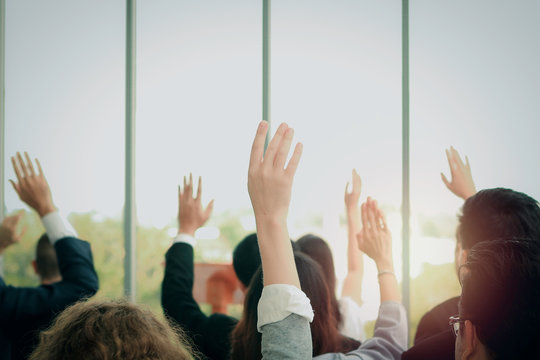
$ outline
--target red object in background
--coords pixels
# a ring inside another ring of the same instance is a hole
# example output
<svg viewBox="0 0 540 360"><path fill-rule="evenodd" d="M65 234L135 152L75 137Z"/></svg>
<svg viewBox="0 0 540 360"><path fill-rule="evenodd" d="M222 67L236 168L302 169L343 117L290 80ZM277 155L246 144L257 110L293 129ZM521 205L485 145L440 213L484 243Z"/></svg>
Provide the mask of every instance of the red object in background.
<svg viewBox="0 0 540 360"><path fill-rule="evenodd" d="M197 303L209 303L212 307L212 313L220 313L227 314L227 306L230 304L242 304L244 296L238 279L231 264L220 264L198 263L194 265L194 282L193 295Z"/></svg>

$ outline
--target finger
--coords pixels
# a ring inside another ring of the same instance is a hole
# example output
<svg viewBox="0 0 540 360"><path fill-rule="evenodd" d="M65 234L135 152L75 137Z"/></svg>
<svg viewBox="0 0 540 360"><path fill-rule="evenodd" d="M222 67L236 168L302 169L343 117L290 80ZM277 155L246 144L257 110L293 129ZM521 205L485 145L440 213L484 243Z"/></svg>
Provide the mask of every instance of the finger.
<svg viewBox="0 0 540 360"><path fill-rule="evenodd" d="M189 178L189 190L188 194L191 196L189 197L193 197L193 178L192 173L190 173Z"/></svg>
<svg viewBox="0 0 540 360"><path fill-rule="evenodd" d="M370 201L367 213L368 222L370 225L370 227L372 230L377 229L379 228L375 214L376 210L374 209L376 209L374 200L369 199L371 200Z"/></svg>
<svg viewBox="0 0 540 360"><path fill-rule="evenodd" d="M349 193L348 188L349 190L349 182L347 182L345 188L345 195L348 195Z"/></svg>
<svg viewBox="0 0 540 360"><path fill-rule="evenodd" d="M384 229L388 229L386 216L384 212L380 209L377 209L377 215L379 219L379 221L382 226L381 228Z"/></svg>
<svg viewBox="0 0 540 360"><path fill-rule="evenodd" d="M17 154L17 158L23 174L25 178L26 177L29 176L29 173L26 167L22 157L20 153L18 151Z"/></svg>
<svg viewBox="0 0 540 360"><path fill-rule="evenodd" d="M285 171L289 176L294 176L294 175L299 164L303 149L303 147L302 143L297 143L294 150L293 154L290 159Z"/></svg>
<svg viewBox="0 0 540 360"><path fill-rule="evenodd" d="M355 192L360 193L361 191L361 178L354 168L353 170L352 177L353 182L352 183L353 185L352 192Z"/></svg>
<svg viewBox="0 0 540 360"><path fill-rule="evenodd" d="M444 183L446 186L446 187L450 189L451 186L450 183L446 177L442 172L441 174L441 178Z"/></svg>
<svg viewBox="0 0 540 360"><path fill-rule="evenodd" d="M286 129L283 137L278 149L276 157L274 162L274 166L280 169L283 169L291 146L294 134L294 130L291 128Z"/></svg>
<svg viewBox="0 0 540 360"><path fill-rule="evenodd" d="M182 195L182 192L181 187L182 186L178 185L178 193L179 199Z"/></svg>
<svg viewBox="0 0 540 360"><path fill-rule="evenodd" d="M32 162L27 152L24 153L26 160L26 165L29 171L30 175L35 176L35 173Z"/></svg>
<svg viewBox="0 0 540 360"><path fill-rule="evenodd" d="M470 171L470 165L469 161L468 156L465 156L466 164L467 169Z"/></svg>
<svg viewBox="0 0 540 360"><path fill-rule="evenodd" d="M197 197L195 198L200 199L201 199L202 191L202 178L203 177L199 176L198 181Z"/></svg>
<svg viewBox="0 0 540 360"><path fill-rule="evenodd" d="M214 204L214 200L211 200L207 206L204 212L206 218L209 218L213 210Z"/></svg>
<svg viewBox="0 0 540 360"><path fill-rule="evenodd" d="M186 176L184 176L183 179L183 183L184 193L187 186L186 180Z"/></svg>
<svg viewBox="0 0 540 360"><path fill-rule="evenodd" d="M251 151L249 168L252 168L260 163L263 157L264 147L266 136L268 129L268 123L265 121L261 121L257 129L256 135L253 142Z"/></svg>
<svg viewBox="0 0 540 360"><path fill-rule="evenodd" d="M460 156L458 151L455 148L451 147L452 152L453 154L454 162L459 166L464 167L464 164Z"/></svg>
<svg viewBox="0 0 540 360"><path fill-rule="evenodd" d="M38 159L36 158L35 157L36 166L37 164L39 174L40 176L44 176L44 172L43 171L40 163Z"/></svg>
<svg viewBox="0 0 540 360"><path fill-rule="evenodd" d="M285 133L288 127L286 123L282 123L278 128L272 139L269 144L264 157L263 163L267 166L273 165L277 152Z"/></svg>
<svg viewBox="0 0 540 360"><path fill-rule="evenodd" d="M451 153L449 149L445 149L445 151L447 158L450 170L452 171L453 170L452 157Z"/></svg>
<svg viewBox="0 0 540 360"><path fill-rule="evenodd" d="M12 180L11 179L9 180L17 194L21 193L20 192L20 188L19 190L18 184L17 184Z"/></svg>
<svg viewBox="0 0 540 360"><path fill-rule="evenodd" d="M367 214L367 202L363 202L361 206L361 217L364 230L365 228L366 230L369 226Z"/></svg>
<svg viewBox="0 0 540 360"><path fill-rule="evenodd" d="M17 234L14 238L15 242L19 242L25 234L27 232L28 228L28 226L24 226L22 230L21 230L19 234Z"/></svg>
<svg viewBox="0 0 540 360"><path fill-rule="evenodd" d="M11 157L12 164L17 177L18 184L22 182L22 176L20 171L16 160L15 157Z"/></svg>

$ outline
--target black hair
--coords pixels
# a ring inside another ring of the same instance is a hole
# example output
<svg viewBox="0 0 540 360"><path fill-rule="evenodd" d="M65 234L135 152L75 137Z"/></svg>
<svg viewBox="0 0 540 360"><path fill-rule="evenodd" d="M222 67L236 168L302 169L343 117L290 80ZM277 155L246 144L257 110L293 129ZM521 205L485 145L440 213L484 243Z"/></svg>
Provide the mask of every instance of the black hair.
<svg viewBox="0 0 540 360"><path fill-rule="evenodd" d="M55 278L60 276L60 273L57 259L56 252L53 245L46 234L43 234L39 239L37 243L36 250L36 259L35 257L37 271L42 279L50 279Z"/></svg>
<svg viewBox="0 0 540 360"><path fill-rule="evenodd" d="M466 200L462 208L462 213L459 217L458 237L461 241L463 249L470 249L476 244L483 241L518 237L540 239L540 208L537 201L526 194L509 189L501 188L493 188L480 191Z"/></svg>
<svg viewBox="0 0 540 360"><path fill-rule="evenodd" d="M479 339L487 348L489 355L494 359L508 359L512 358L527 359L540 358L540 348L537 344L540 334L540 238L534 239L518 239L486 241L476 244L470 251L467 261L460 269L462 275L462 293L460 303L460 317L464 320L469 320L475 325Z"/></svg>

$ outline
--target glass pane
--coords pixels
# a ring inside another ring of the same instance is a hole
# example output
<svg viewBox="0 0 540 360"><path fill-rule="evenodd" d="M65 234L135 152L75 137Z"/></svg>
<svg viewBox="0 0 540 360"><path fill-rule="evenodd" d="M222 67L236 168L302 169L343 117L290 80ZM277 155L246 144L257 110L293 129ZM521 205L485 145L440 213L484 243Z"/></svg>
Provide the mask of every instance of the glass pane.
<svg viewBox="0 0 540 360"><path fill-rule="evenodd" d="M55 204L69 218L81 237L92 244L96 269L100 278L100 295L119 297L122 293L123 248L121 215L123 202L124 112L124 4L120 2L91 2L70 0L50 2L32 1L6 1L6 141L5 145L6 175L7 179L15 179L9 158L18 151L28 151L30 156L39 158L51 187ZM38 220L19 199L8 182L5 202L9 212L22 208L26 208L31 230L19 244L6 252L6 280L15 285L35 285L38 281L31 271L29 262L33 258L35 243L42 230Z"/></svg>
<svg viewBox="0 0 540 360"><path fill-rule="evenodd" d="M214 212L204 231L198 233L199 241L195 250L196 261L230 263L232 249L247 233L255 230L247 188L247 169L251 141L262 112L261 54L262 44L261 2L242 0L224 2L214 1L200 2L153 1L139 3L138 16L138 27L137 178L137 198L139 222L138 249L138 298L158 309L160 286L163 275L162 262L171 237L176 235L178 203L177 186L182 183L182 177L192 172L195 178L203 176L203 204L215 199Z"/></svg>
<svg viewBox="0 0 540 360"><path fill-rule="evenodd" d="M468 156L477 188L507 187L524 192L536 198L540 198L540 172L533 162L540 150L537 139L540 130L538 100L540 93L540 45L537 40L540 29L538 19L540 4L536 1L523 1L518 4L500 0L468 2L463 0L451 2L430 0L411 3L411 154L413 221L413 235L411 256L412 270L412 309L411 318L412 338L419 318L430 308L448 298L459 295L460 290L453 264L456 218L463 201L448 191L440 178L439 171L449 176L449 169L444 150L452 145L463 155Z"/></svg>
<svg viewBox="0 0 540 360"><path fill-rule="evenodd" d="M281 122L287 122L295 129L296 139L304 143L304 152L296 175L290 212L290 232L293 239L310 232L324 238L332 247L338 280L343 281L347 268L346 254L347 240L344 199L345 184L351 180L351 169L356 168L362 178L361 203L369 196L376 198L387 214L394 241L395 268L401 280L401 69L400 4L376 1L321 1L304 0L292 2L274 2L272 8L272 124L274 131ZM379 296L375 264L365 256L365 272L363 284L364 320L374 320L377 316Z"/></svg>

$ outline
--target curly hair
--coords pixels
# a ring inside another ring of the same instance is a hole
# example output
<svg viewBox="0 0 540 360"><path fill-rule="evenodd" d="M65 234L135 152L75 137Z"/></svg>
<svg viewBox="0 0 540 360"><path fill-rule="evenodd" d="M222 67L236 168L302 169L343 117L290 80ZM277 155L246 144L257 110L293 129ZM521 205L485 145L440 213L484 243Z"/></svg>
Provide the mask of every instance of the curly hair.
<svg viewBox="0 0 540 360"><path fill-rule="evenodd" d="M160 320L149 310L121 299L119 300L103 300L81 301L67 308L56 319L51 327L40 334L40 343L30 357L31 360L67 360L71 359L106 360L118 359L129 360L150 360L195 359L181 329L172 327L164 321Z"/></svg>

